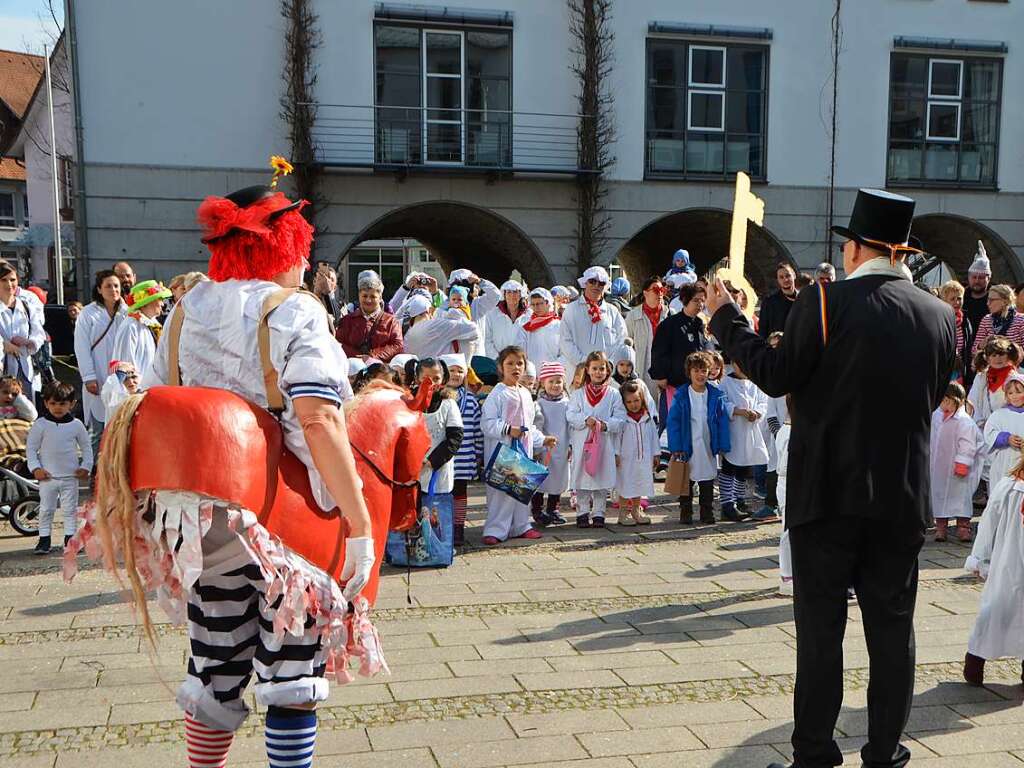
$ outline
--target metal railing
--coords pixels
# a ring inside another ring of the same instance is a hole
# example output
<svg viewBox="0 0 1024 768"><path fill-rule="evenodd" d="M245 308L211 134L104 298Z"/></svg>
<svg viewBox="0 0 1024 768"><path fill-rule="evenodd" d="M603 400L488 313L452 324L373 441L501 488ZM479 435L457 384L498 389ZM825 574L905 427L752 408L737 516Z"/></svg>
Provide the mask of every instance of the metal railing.
<svg viewBox="0 0 1024 768"><path fill-rule="evenodd" d="M316 104L317 112L313 133L318 162L333 167L451 171L513 172L547 174L575 174L592 172L578 167L577 132L581 120L588 120L588 116L468 109L445 110L416 107L321 104Z"/></svg>

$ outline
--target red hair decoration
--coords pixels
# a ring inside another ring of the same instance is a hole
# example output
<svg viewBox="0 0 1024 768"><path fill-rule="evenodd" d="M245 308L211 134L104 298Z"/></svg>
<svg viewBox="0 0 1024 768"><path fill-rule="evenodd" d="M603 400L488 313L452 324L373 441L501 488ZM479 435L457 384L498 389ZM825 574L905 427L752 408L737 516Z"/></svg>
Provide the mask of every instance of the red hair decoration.
<svg viewBox="0 0 1024 768"><path fill-rule="evenodd" d="M303 200L298 207L272 219L270 215L293 204L281 193L277 193L243 208L224 197L207 197L199 207L197 217L204 231L204 237L211 254L208 270L209 278L218 282L234 279L256 279L269 280L282 272L307 262L313 239L313 228L299 212L308 202Z"/></svg>

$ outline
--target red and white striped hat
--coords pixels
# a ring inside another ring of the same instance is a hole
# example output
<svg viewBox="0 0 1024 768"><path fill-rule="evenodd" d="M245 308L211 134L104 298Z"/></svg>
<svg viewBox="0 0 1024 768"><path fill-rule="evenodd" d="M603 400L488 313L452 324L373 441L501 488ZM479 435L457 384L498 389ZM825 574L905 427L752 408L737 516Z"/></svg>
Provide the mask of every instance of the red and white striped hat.
<svg viewBox="0 0 1024 768"><path fill-rule="evenodd" d="M556 376L560 376L564 378L566 374L564 365L557 362L546 362L542 364L539 372L538 381L542 382L546 379Z"/></svg>

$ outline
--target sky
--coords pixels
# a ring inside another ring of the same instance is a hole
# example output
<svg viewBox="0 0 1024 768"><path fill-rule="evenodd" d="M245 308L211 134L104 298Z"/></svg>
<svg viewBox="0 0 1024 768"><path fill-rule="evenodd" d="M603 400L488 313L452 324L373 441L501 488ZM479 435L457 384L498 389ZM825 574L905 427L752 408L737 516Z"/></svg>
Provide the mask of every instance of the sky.
<svg viewBox="0 0 1024 768"><path fill-rule="evenodd" d="M22 52L42 53L43 44L50 44L51 38L46 30L53 30L53 24L50 19L46 0L0 0L0 49L12 50ZM58 18L63 19L63 0L54 0L54 6L58 13ZM40 20L41 15L47 23L45 29Z"/></svg>

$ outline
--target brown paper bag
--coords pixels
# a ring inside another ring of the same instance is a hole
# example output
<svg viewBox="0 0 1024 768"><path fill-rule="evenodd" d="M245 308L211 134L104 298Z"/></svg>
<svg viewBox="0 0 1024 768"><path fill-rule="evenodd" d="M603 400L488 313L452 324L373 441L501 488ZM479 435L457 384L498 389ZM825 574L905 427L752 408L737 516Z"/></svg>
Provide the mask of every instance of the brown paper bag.
<svg viewBox="0 0 1024 768"><path fill-rule="evenodd" d="M690 470L688 462L675 460L671 460L668 465L664 487L664 492L669 495L674 496L684 496L688 497L690 494Z"/></svg>

